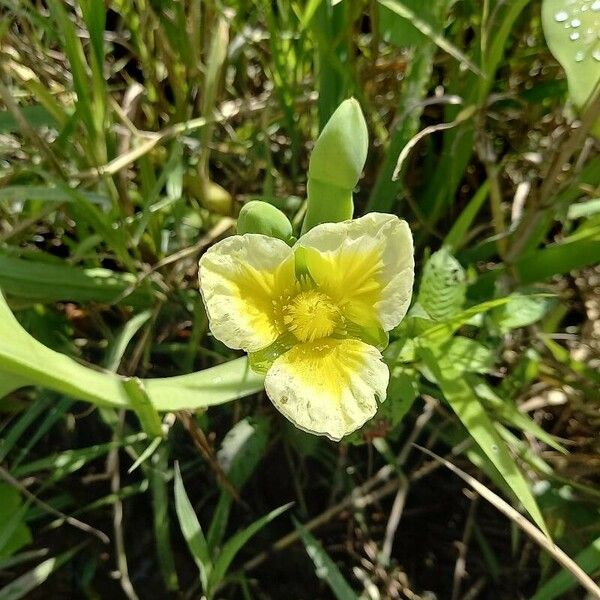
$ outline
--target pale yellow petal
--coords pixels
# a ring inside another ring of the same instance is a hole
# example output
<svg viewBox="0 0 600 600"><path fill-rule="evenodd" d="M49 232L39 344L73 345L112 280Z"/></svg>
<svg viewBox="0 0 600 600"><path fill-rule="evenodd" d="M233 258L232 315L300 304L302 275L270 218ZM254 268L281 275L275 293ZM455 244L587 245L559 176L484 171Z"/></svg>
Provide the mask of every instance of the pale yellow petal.
<svg viewBox="0 0 600 600"><path fill-rule="evenodd" d="M377 399L381 402L385 399L389 376L389 371L377 349L358 340L350 339L341 340L329 338L295 346L277 359L267 373L265 381L265 388L268 396L279 411L299 428L308 432L326 436L336 441L359 428L377 413Z"/></svg>
<svg viewBox="0 0 600 600"><path fill-rule="evenodd" d="M370 213L356 220L319 225L300 238L294 249L302 254L302 260L317 285L342 306L347 318L361 325L372 326L377 322L386 331L393 329L402 319L407 311L410 303L414 278L414 252L411 232L406 222L393 215L377 213Z"/></svg>
<svg viewBox="0 0 600 600"><path fill-rule="evenodd" d="M215 337L231 348L257 352L275 341L282 331L282 325L274 304L279 298L293 288L295 282L293 252L282 240L256 234L230 236L214 245L200 258L199 273L200 289L206 306L211 331Z"/></svg>

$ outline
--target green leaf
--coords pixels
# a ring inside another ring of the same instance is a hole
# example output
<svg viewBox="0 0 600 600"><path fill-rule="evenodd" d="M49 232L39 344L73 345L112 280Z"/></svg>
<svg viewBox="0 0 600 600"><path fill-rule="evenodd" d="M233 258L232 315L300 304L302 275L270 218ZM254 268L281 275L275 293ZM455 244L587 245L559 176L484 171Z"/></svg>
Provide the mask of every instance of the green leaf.
<svg viewBox="0 0 600 600"><path fill-rule="evenodd" d="M56 121L50 113L41 105L34 105L32 106L21 106L20 109L23 116L33 129L38 130L44 127L57 127ZM11 112L3 109L0 113L0 133L14 133L19 131L19 126Z"/></svg>
<svg viewBox="0 0 600 600"><path fill-rule="evenodd" d="M308 554L314 563L316 575L327 583L334 595L339 600L358 600L359 597L350 586L334 562L329 556L318 541L298 522L294 518L294 524L300 536Z"/></svg>
<svg viewBox="0 0 600 600"><path fill-rule="evenodd" d="M152 404L143 383L140 379L134 377L123 380L123 386L131 402L131 406L137 415L143 430L150 438L160 438L164 437L161 419L156 409Z"/></svg>
<svg viewBox="0 0 600 600"><path fill-rule="evenodd" d="M128 345L136 334L141 328L151 317L151 311L145 311L130 319L123 327L119 334L109 347L104 363L107 369L113 372L117 371L121 362Z"/></svg>
<svg viewBox="0 0 600 600"><path fill-rule="evenodd" d="M509 399L505 400L498 396L490 386L482 380L471 375L468 379L471 386L474 391L496 415L512 426L529 433L559 452L566 453L566 451L553 437L543 429L525 413L521 412L513 400Z"/></svg>
<svg viewBox="0 0 600 600"><path fill-rule="evenodd" d="M438 365L446 377L458 377L466 373L485 373L490 369L494 362L495 356L495 352L489 348L474 340L460 336L456 336L441 345L433 344L430 347L437 359Z"/></svg>
<svg viewBox="0 0 600 600"><path fill-rule="evenodd" d="M459 312L464 303L466 292L466 278L464 270L458 261L452 256L447 248L443 248L431 255L424 268L417 301L431 318L438 321L445 320Z"/></svg>
<svg viewBox="0 0 600 600"><path fill-rule="evenodd" d="M589 100L600 80L600 48L598 44L598 32L600 28L600 13L597 3L586 0L544 0L542 4L542 23L548 47L565 70L567 77L571 100L581 110ZM600 133L600 122L596 127ZM581 10L585 4L587 10Z"/></svg>
<svg viewBox="0 0 600 600"><path fill-rule="evenodd" d="M421 347L419 353L429 370L433 373L444 396L467 430L488 458L496 468L515 495L540 528L548 535L544 520L528 485L491 420L483 408L477 396L466 380L460 377L448 377L442 372L432 351L428 348Z"/></svg>
<svg viewBox="0 0 600 600"><path fill-rule="evenodd" d="M380 4L384 6L397 14L401 17L410 21L414 27L431 40L440 48L452 56L457 60L467 65L470 70L479 75L482 75L481 70L459 49L447 40L440 32L435 30L429 22L419 16L416 11L412 10L408 3L400 0L378 0Z"/></svg>
<svg viewBox="0 0 600 600"><path fill-rule="evenodd" d="M486 180L479 188L467 205L461 212L451 229L444 240L444 246L455 252L461 248L465 243L470 228L479 211L487 199L489 194L489 180Z"/></svg>
<svg viewBox="0 0 600 600"><path fill-rule="evenodd" d="M269 420L264 417L258 416L253 418L249 417L240 421L227 433L217 454L217 459L221 467L231 483L238 488L242 487L254 471L264 454L269 438ZM222 489L218 503L212 518L207 536L209 548L213 551L222 541L227 526L232 499L230 492L226 489Z"/></svg>
<svg viewBox="0 0 600 600"><path fill-rule="evenodd" d="M0 375L23 381L30 385L36 385L58 391L72 397L88 401L100 406L132 408L131 400L123 387L123 378L108 372L101 372L78 363L72 359L46 347L31 336L19 325L0 292ZM143 380L143 384L154 408L159 411L172 411L186 408L191 409L219 404L243 397L263 389L264 376L252 372L249 368L245 357L195 373L171 378Z"/></svg>
<svg viewBox="0 0 600 600"><path fill-rule="evenodd" d="M538 296L531 296L519 293L511 295L509 301L503 306L491 312L491 318L502 334L511 330L530 325L541 319L545 315L549 307L548 299Z"/></svg>
<svg viewBox="0 0 600 600"><path fill-rule="evenodd" d="M256 417L248 417L240 421L227 433L217 454L218 461L231 483L239 488L244 485L263 456L269 437L269 420L264 417L258 416Z"/></svg>
<svg viewBox="0 0 600 600"><path fill-rule="evenodd" d="M561 598L578 584L574 577L567 571L563 569L540 587L537 591L531 598L531 600L553 600L557 598ZM586 548L575 557L575 562L587 573L591 575L597 572L600 567L600 537L598 537Z"/></svg>
<svg viewBox="0 0 600 600"><path fill-rule="evenodd" d="M171 526L169 493L170 489L169 456L169 444L160 444L152 455L150 464L142 463L142 468L149 482L152 499L153 525L156 550L162 576L168 590L175 591L179 589L179 585L171 542ZM155 442L161 438L154 438Z"/></svg>
<svg viewBox="0 0 600 600"><path fill-rule="evenodd" d="M12 556L13 554L32 541L32 537L31 532L24 519L27 506L23 505L19 491L10 485L5 483L0 483L0 539L0 558L6 558Z"/></svg>
<svg viewBox="0 0 600 600"><path fill-rule="evenodd" d="M6 396L10 393L27 385L26 380L20 378L9 374L0 374L0 399Z"/></svg>
<svg viewBox="0 0 600 600"><path fill-rule="evenodd" d="M24 300L44 302L49 303L58 301L114 303L122 299L122 303L137 307L148 307L152 302L151 286L144 284L139 287L135 276L123 273L117 273L103 268L89 269L82 269L68 265L53 264L0 255L0 288L6 293ZM125 291L132 291L125 296Z"/></svg>
<svg viewBox="0 0 600 600"><path fill-rule="evenodd" d="M211 573L209 586L211 590L223 580L232 562L239 551L253 536L269 523L291 507L294 503L288 503L270 512L253 523L245 529L241 531L228 540L215 562L213 572Z"/></svg>
<svg viewBox="0 0 600 600"><path fill-rule="evenodd" d="M141 432L127 436L120 440L94 445L86 448L67 450L60 453L48 456L19 466L12 470L12 475L19 478L42 471L50 471L47 481L55 482L66 476L75 472L80 469L91 461L103 456L113 449L133 444L147 439L146 433Z"/></svg>
<svg viewBox="0 0 600 600"><path fill-rule="evenodd" d="M409 46L421 46L427 43L428 37L415 27L411 20L380 2L378 5L378 13L380 30L383 39L399 48L405 48ZM441 29L441 20L436 12L434 3L424 3L420 0L404 0L402 4L416 15L432 29Z"/></svg>
<svg viewBox="0 0 600 600"><path fill-rule="evenodd" d="M77 198L67 191L62 187L54 187L27 185L17 185L13 186L7 186L0 190L0 202L3 201L11 202L16 201L37 201L50 202L69 203L76 202ZM78 191L79 196L92 203L104 206L110 206L110 199L104 195L92 192Z"/></svg>
<svg viewBox="0 0 600 600"><path fill-rule="evenodd" d="M176 462L175 469L175 506L181 529L190 551L198 567L203 588L205 592L208 592L209 579L213 566L207 541L204 534L195 512L187 495L181 476L179 466Z"/></svg>
<svg viewBox="0 0 600 600"><path fill-rule="evenodd" d="M38 587L47 580L50 575L73 557L79 550L81 545L58 556L46 560L13 581L0 590L0 600L18 600L27 596L33 590Z"/></svg>

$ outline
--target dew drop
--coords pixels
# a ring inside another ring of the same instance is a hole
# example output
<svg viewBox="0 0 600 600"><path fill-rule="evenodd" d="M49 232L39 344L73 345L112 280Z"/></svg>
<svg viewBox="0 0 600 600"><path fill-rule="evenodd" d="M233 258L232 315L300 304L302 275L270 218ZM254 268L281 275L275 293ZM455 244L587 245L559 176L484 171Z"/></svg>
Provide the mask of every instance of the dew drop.
<svg viewBox="0 0 600 600"><path fill-rule="evenodd" d="M600 49L597 49L593 51L592 56L596 61L600 62Z"/></svg>
<svg viewBox="0 0 600 600"><path fill-rule="evenodd" d="M589 8L587 4L584 4L581 8L581 12L586 12L588 9Z"/></svg>
<svg viewBox="0 0 600 600"><path fill-rule="evenodd" d="M583 61L584 57L585 57L584 52L580 51L578 51L575 55L575 60L576 62L580 62Z"/></svg>
<svg viewBox="0 0 600 600"><path fill-rule="evenodd" d="M600 11L600 0L595 0L593 4L591 5L591 9L594 11Z"/></svg>
<svg viewBox="0 0 600 600"><path fill-rule="evenodd" d="M573 41L578 40L580 36L579 32L572 32L569 37Z"/></svg>
<svg viewBox="0 0 600 600"><path fill-rule="evenodd" d="M560 11L555 14L555 17L554 17L557 22L563 22L567 20L569 16L567 12L565 11Z"/></svg>
<svg viewBox="0 0 600 600"><path fill-rule="evenodd" d="M571 21L571 26L575 28L579 27L581 25L581 21L578 19L576 18Z"/></svg>

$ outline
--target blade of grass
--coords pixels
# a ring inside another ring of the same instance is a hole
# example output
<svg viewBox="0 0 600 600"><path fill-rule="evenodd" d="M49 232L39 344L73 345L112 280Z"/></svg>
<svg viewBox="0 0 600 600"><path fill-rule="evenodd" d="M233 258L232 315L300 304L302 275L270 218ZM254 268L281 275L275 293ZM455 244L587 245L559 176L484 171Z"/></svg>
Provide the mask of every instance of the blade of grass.
<svg viewBox="0 0 600 600"><path fill-rule="evenodd" d="M550 540L547 536L501 498L488 488L452 463L424 448L415 444L417 448L448 468L469 485L496 508L506 516L547 552L564 568L590 593L592 598L600 598L600 589L590 577L584 572L582 568Z"/></svg>
<svg viewBox="0 0 600 600"><path fill-rule="evenodd" d="M527 483L510 454L502 438L497 431L489 417L481 405L475 393L463 378L448 378L439 367L434 355L429 348L420 347L419 354L434 375L446 399L467 430L499 472L510 488L541 529L548 535L546 526L542 515Z"/></svg>
<svg viewBox="0 0 600 600"><path fill-rule="evenodd" d="M25 597L36 588L46 581L50 575L70 560L83 547L80 545L55 557L46 560L8 584L0 590L0 600L18 600Z"/></svg>
<svg viewBox="0 0 600 600"><path fill-rule="evenodd" d="M317 540L298 522L294 518L294 524L307 551L315 566L315 572L318 577L326 582L338 600L358 600L359 597L350 586L336 565Z"/></svg>
<svg viewBox="0 0 600 600"><path fill-rule="evenodd" d="M208 592L209 579L213 568L213 564L208 544L195 512L185 490L181 476L179 466L176 462L175 469L175 506L181 529L191 554L199 570L203 591Z"/></svg>

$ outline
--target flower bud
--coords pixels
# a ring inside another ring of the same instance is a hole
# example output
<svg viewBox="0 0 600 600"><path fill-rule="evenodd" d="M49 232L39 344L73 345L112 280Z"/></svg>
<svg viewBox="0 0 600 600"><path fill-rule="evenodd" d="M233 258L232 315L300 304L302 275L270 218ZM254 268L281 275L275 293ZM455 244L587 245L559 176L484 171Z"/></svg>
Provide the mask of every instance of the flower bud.
<svg viewBox="0 0 600 600"><path fill-rule="evenodd" d="M288 243L293 239L293 233L292 226L285 214L274 206L266 202L260 201L250 201L242 207L238 217L237 226L237 234L254 233L261 234L280 239Z"/></svg>
<svg viewBox="0 0 600 600"><path fill-rule="evenodd" d="M366 160L368 145L368 133L366 123L359 104L355 99L351 98L341 103L323 129L316 143L310 158L307 187L308 203L302 233L323 222L337 222L353 218L353 205L352 192L360 177Z"/></svg>

